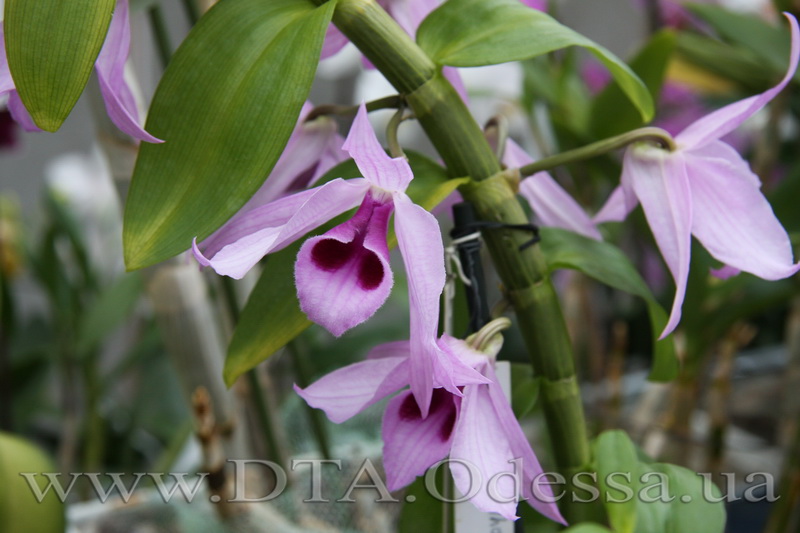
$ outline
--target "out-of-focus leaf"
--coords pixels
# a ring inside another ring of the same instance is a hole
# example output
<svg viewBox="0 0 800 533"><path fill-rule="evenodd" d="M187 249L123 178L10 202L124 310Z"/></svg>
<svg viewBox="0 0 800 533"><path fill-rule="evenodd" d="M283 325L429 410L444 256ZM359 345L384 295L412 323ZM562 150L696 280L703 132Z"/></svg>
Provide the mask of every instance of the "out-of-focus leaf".
<svg viewBox="0 0 800 533"><path fill-rule="evenodd" d="M591 112L590 125L592 132L598 137L610 137L641 126L643 122L639 113L631 104L617 84L610 84L594 99ZM668 64L674 50L676 41L675 34L671 31L665 30L654 35L630 63L631 68L643 81L646 85L654 102L658 100Z"/></svg>
<svg viewBox="0 0 800 533"><path fill-rule="evenodd" d="M311 323L300 309L293 280L294 262L300 247L305 238L300 238L298 242L268 257L259 281L253 290L244 308L230 344L224 370L225 381L229 386L243 373L265 360L307 328ZM407 193L414 202L428 210L432 209L463 183L465 179L450 179L443 168L424 156L411 152L407 154L414 176ZM349 160L336 166L318 181L318 185L337 178L353 178L361 175L354 162ZM346 215L318 228L310 234L320 234L346 219ZM390 246L397 242L391 229L388 239Z"/></svg>
<svg viewBox="0 0 800 533"><path fill-rule="evenodd" d="M600 435L595 444L595 459L597 467L598 484L610 524L617 533L633 533L635 529L637 520L637 503L635 497L626 498L625 490L619 488L615 476L628 476L628 482L623 485L627 487L638 480L639 474L639 463L636 451L626 434L622 431L607 431Z"/></svg>
<svg viewBox="0 0 800 533"><path fill-rule="evenodd" d="M125 320L132 310L142 291L142 283L138 273L129 273L121 277L112 285L102 292L93 304L88 308L80 319L77 340L77 347L80 352L84 353L94 348Z"/></svg>
<svg viewBox="0 0 800 533"><path fill-rule="evenodd" d="M161 261L189 248L194 237L201 241L234 214L261 185L278 159L290 135L312 82L325 33L335 5L335 0L315 8L312 3L293 0L241 0L233 2L218 2L199 22L175 54L157 89L145 129L166 142L162 144L142 143L126 204L123 234L126 264L129 269L137 269Z"/></svg>
<svg viewBox="0 0 800 533"><path fill-rule="evenodd" d="M559 228L541 228L541 244L550 269L567 268L577 270L607 285L641 297L645 300L650 318L654 344L653 366L649 379L655 381L669 381L677 375L678 365L673 341L671 337L657 341L667 322L666 313L657 302L642 278L624 254L616 247L610 243L594 240Z"/></svg>
<svg viewBox="0 0 800 533"><path fill-rule="evenodd" d="M71 111L84 89L105 39L110 23L116 0L5 0L3 24L8 65L21 99L34 121L41 129L52 132L58 130Z"/></svg>
<svg viewBox="0 0 800 533"><path fill-rule="evenodd" d="M516 0L448 0L426 18L417 30L417 42L439 64L461 67L483 66L530 58L568 47L577 46L584 48L598 58L609 70L614 78L642 115L643 120L648 121L652 118L654 107L647 88L628 66L608 50L580 34L562 25L545 13L528 7Z"/></svg>
<svg viewBox="0 0 800 533"><path fill-rule="evenodd" d="M514 413L518 419L523 417L533 409L538 399L540 388L540 380L533 376L533 367L529 364L521 364L517 363L512 365L511 376L511 402Z"/></svg>
<svg viewBox="0 0 800 533"><path fill-rule="evenodd" d="M762 19L751 14L738 13L720 6L710 4L692 3L687 6L690 11L702 19L715 29L719 35L731 43L752 51L757 55L759 59L780 72L785 72L790 58L790 33L786 27L772 26Z"/></svg>

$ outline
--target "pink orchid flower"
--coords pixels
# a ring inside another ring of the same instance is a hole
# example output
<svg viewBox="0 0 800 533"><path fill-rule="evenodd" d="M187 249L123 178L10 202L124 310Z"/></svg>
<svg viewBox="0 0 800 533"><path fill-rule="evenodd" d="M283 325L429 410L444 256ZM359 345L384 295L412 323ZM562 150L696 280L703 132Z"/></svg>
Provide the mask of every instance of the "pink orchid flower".
<svg viewBox="0 0 800 533"><path fill-rule="evenodd" d="M556 227L569 230L596 240L602 240L602 236L586 212L547 172L539 172L520 181L519 192L528 202L539 221L544 226ZM510 138L506 143L503 159L503 163L509 168L520 167L533 162L532 158L517 144Z"/></svg>
<svg viewBox="0 0 800 533"><path fill-rule="evenodd" d="M104 44L95 63L95 68L108 115L117 127L128 135L139 140L154 143L164 142L145 131L140 124L135 97L124 77L124 69L130 47L130 33L128 0L118 0ZM27 131L40 131L24 106L15 87L7 62L2 24L0 22L0 96L8 95L8 108L14 119Z"/></svg>
<svg viewBox="0 0 800 533"><path fill-rule="evenodd" d="M540 483L542 469L515 416L494 372L494 353L486 354L476 351L464 341L445 335L437 341L441 349L457 370L455 381L463 386L463 395L457 396L441 388L434 389L427 418L420 411L410 390L402 391L388 402L384 416L382 429L384 464L389 490L397 490L411 483L433 465L449 455L455 485L481 511L498 513L510 520L516 519L517 500L521 497L540 513L560 523L565 522L553 500L549 486ZM333 422L340 423L408 385L410 380L409 342L395 342L376 347L364 361L344 367L323 377L305 389L294 389L311 406L322 409ZM514 459L519 465L520 495L510 474L514 472ZM484 379L480 382L464 372L465 367L475 369ZM494 477L497 483L488 483Z"/></svg>
<svg viewBox="0 0 800 533"><path fill-rule="evenodd" d="M728 105L694 122L675 137L678 149L671 152L642 142L628 148L624 157L621 183L595 218L596 222L623 220L637 203L641 203L647 220L662 255L676 283L676 292L670 317L662 338L674 330L679 321L687 284L690 259L691 235L695 236L714 257L729 267L725 274L730 274L732 269L742 270L768 280L781 279L792 275L800 269L800 265L794 264L790 239L760 190L761 182L740 155L720 138L729 133L762 108L780 92L794 76L800 54L800 36L796 19L787 14L791 29L791 58L787 73L778 85L765 92Z"/></svg>
<svg viewBox="0 0 800 533"><path fill-rule="evenodd" d="M411 201L405 191L413 177L410 166L404 158L390 158L379 143L367 117L366 108L362 103L343 147L353 158L364 177L346 180L339 178L312 189L302 191L273 201L239 215L205 243L204 252L193 242L194 255L202 266L210 266L219 274L240 278L266 254L280 250L325 222L355 207L360 207L352 218L321 235L308 239L300 249L295 268L295 276L300 306L310 319L337 336L368 319L386 301L393 283L386 234L390 215L394 212L394 228L408 276L410 308L412 389L423 413L427 414L433 387L444 387L455 394L460 394L453 380L453 368L436 343L439 313L439 298L445 283L444 251L438 222L431 214Z"/></svg>

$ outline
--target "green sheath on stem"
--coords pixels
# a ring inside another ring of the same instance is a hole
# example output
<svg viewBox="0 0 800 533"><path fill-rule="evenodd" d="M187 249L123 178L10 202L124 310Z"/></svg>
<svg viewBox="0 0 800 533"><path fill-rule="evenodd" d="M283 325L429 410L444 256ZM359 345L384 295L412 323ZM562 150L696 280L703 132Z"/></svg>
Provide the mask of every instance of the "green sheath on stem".
<svg viewBox="0 0 800 533"><path fill-rule="evenodd" d="M370 0L340 0L333 18L336 25L407 99L408 103L442 158L453 177L471 176L474 184L461 187L464 198L473 203L480 218L486 221L527 225L528 220L509 183L496 176L502 169L480 128L455 90L426 55L378 4ZM485 230L484 236L493 260L515 310L536 372L544 379L543 396L544 409L559 471L568 479L571 474L590 465L590 455L581 400L575 374L571 344L556 294L547 274L546 264L538 245L519 249L530 237L523 230ZM581 521L587 513L568 496L562 499L562 511L569 522Z"/></svg>

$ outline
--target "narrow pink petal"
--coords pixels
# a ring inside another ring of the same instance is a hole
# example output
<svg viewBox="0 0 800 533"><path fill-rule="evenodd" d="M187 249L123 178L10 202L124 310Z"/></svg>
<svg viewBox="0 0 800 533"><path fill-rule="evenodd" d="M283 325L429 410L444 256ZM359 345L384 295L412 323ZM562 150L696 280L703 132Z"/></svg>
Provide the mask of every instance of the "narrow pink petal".
<svg viewBox="0 0 800 533"><path fill-rule="evenodd" d="M130 46L130 34L128 0L118 0L106 38L95 64L101 91L109 116L116 126L125 133L137 139L148 142L157 143L164 142L145 131L139 122L139 115L134 96L124 77L124 69Z"/></svg>
<svg viewBox="0 0 800 533"><path fill-rule="evenodd" d="M785 278L795 273L800 267L793 263L792 246L786 231L775 216L770 205L760 190L758 179L751 171L746 161L731 149L720 158L719 141L702 149L688 152L685 156L694 209L692 232L709 252L717 259L729 266L771 280Z"/></svg>
<svg viewBox="0 0 800 533"><path fill-rule="evenodd" d="M472 495L469 501L481 511L498 513L510 520L516 520L517 498L519 494L517 485L511 476L501 474L514 472L514 464L510 462L516 458L501 421L498 417L489 394L490 389L498 384L476 385L465 387L458 420L455 428L450 457L451 461L450 465L455 485L464 496ZM490 491L490 481L495 477L494 490ZM467 468L461 461L472 466ZM471 467L476 472L470 472Z"/></svg>
<svg viewBox="0 0 800 533"><path fill-rule="evenodd" d="M384 442L383 461L389 490L397 490L413 482L416 477L424 474L428 468L446 456L450 450L454 425L458 416L457 399L442 389L436 389L433 394L430 410L427 417L423 416L411 392L404 392L389 401L383 418L382 437Z"/></svg>
<svg viewBox="0 0 800 533"><path fill-rule="evenodd" d="M348 180L336 179L320 187L281 199L233 218L204 243L206 247L204 254L207 262L217 273L240 279L266 254L281 249L306 233L334 217L358 205L361 201L369 186L365 180L359 179Z"/></svg>
<svg viewBox="0 0 800 533"><path fill-rule="evenodd" d="M7 60L4 37L4 26L2 21L0 21L0 96L16 88L12 78Z"/></svg>
<svg viewBox="0 0 800 533"><path fill-rule="evenodd" d="M390 14L398 23L411 37L415 37L417 29L428 14L439 6L440 0L390 0L386 2L382 2Z"/></svg>
<svg viewBox="0 0 800 533"><path fill-rule="evenodd" d="M601 235L584 209L546 172L540 172L521 181L519 192L528 202L542 225L566 229L593 239L602 240ZM508 167L520 167L534 161L514 141L509 139L506 144L503 161Z"/></svg>
<svg viewBox="0 0 800 533"><path fill-rule="evenodd" d="M624 187L618 186L612 192L606 202L596 214L593 218L593 222L597 224L607 222L619 222L624 220L633 208L638 204L638 200L631 202L627 202Z"/></svg>
<svg viewBox="0 0 800 533"><path fill-rule="evenodd" d="M688 149L699 148L722 137L733 130L762 108L782 90L794 76L800 54L800 32L797 21L792 15L785 13L791 27L791 47L790 60L786 74L779 84L765 92L728 105L698 120L688 127L675 138L676 142L683 148Z"/></svg>
<svg viewBox="0 0 800 533"><path fill-rule="evenodd" d="M489 383L491 381L475 369L483 368L487 361L487 355L479 352L470 347L466 341L445 334L439 339L438 343L443 353L451 360L452 376L452 381L458 386Z"/></svg>
<svg viewBox="0 0 800 533"><path fill-rule="evenodd" d="M312 321L323 326L332 334L338 337L346 331L370 318L384 303L390 292L393 282L393 277L389 262L389 252L386 240L388 221L393 209L393 204L377 202L368 194L355 216L320 236L308 239L300 249L295 268L295 277L300 307Z"/></svg>
<svg viewBox="0 0 800 533"><path fill-rule="evenodd" d="M323 410L332 422L341 423L387 396L396 392L408 384L407 358L401 357L385 358L368 360L343 367L324 376L304 389L294 386L295 391L311 406Z"/></svg>
<svg viewBox="0 0 800 533"><path fill-rule="evenodd" d="M405 191L413 176L408 162L403 158L390 158L381 146L369 121L365 105L362 103L342 148L350 154L365 178L375 185L387 191Z"/></svg>
<svg viewBox="0 0 800 533"><path fill-rule="evenodd" d="M25 131L32 132L37 132L42 131L35 123L22 102L17 91L13 90L8 93L8 109L12 117Z"/></svg>
<svg viewBox="0 0 800 533"><path fill-rule="evenodd" d="M325 59L332 56L337 53L343 48L344 48L349 41L347 38L332 22L327 29L321 52L320 60Z"/></svg>
<svg viewBox="0 0 800 533"><path fill-rule="evenodd" d="M547 11L547 0L521 0L521 2L530 8L542 11Z"/></svg>
<svg viewBox="0 0 800 533"><path fill-rule="evenodd" d="M508 439L513 458L519 458L522 462L522 496L532 507L545 516L555 521L566 525L566 522L553 500L553 495L549 485L543 484L533 487L533 480L542 474L543 470L512 410L508 399L503 392L491 365L487 365L484 371L492 383L486 388L493 410L493 416L499 423L502 429L501 434Z"/></svg>
<svg viewBox="0 0 800 533"><path fill-rule="evenodd" d="M710 269L710 274L718 279L722 280L726 280L739 274L742 271L729 265L724 265L718 269Z"/></svg>
<svg viewBox="0 0 800 533"><path fill-rule="evenodd" d="M395 341L382 344L375 347L367 354L367 359L377 359L391 357L403 357L408 358L410 350L410 344L406 339L401 341Z"/></svg>
<svg viewBox="0 0 800 533"><path fill-rule="evenodd" d="M456 67L443 66L442 70L442 74L453 86L461 98L465 103L469 104L468 92L461 76Z"/></svg>
<svg viewBox="0 0 800 533"><path fill-rule="evenodd" d="M440 228L435 218L422 208L416 205L403 193L396 193L394 197L395 213L395 230L399 246L405 265L409 285L411 368L411 388L421 409L423 416L427 415L433 386L434 370L433 365L440 362L440 349L437 345L439 314L439 301L445 282L444 253ZM448 388L453 389L453 384L449 383Z"/></svg>
<svg viewBox="0 0 800 533"><path fill-rule="evenodd" d="M623 179L629 180L636 195L641 203L649 225L664 259L676 283L676 291L670 316L668 323L660 338L664 337L674 330L680 319L689 271L693 209L684 157L681 152L670 153L658 148L646 145L635 145L626 151L623 166Z"/></svg>
<svg viewBox="0 0 800 533"><path fill-rule="evenodd" d="M318 172L320 166L327 165L322 172L326 171L336 163L331 156L332 144L338 142L340 147L342 140L337 131L337 126L334 120L328 117L321 117L311 122L300 122L293 132L287 145L265 182L242 209L248 210L272 201L289 192L307 187ZM322 157L328 158L323 162Z"/></svg>

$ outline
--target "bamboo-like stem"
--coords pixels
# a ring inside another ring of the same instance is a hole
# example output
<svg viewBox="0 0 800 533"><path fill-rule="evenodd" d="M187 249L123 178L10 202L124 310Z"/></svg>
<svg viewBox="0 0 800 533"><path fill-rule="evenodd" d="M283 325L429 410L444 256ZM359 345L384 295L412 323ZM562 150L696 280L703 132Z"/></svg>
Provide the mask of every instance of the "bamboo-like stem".
<svg viewBox="0 0 800 533"><path fill-rule="evenodd" d="M451 177L470 176L473 184L461 187L463 197L473 204L481 220L516 225L528 224L528 219L509 183L497 175L501 167L492 149L459 95L427 56L376 2L369 0L340 0L333 21L400 92L407 95L407 101L446 165ZM582 404L575 372L571 345L555 290L549 279L545 260L538 246L521 247L530 236L516 229L485 230L484 237L509 299L514 306L535 371L543 378L542 401L558 469L569 480L576 471L589 467L590 455ZM587 506L574 505L569 495L561 500L566 519L573 522L583 520Z"/></svg>
<svg viewBox="0 0 800 533"><path fill-rule="evenodd" d="M171 58L173 52L166 23L161 5L156 4L148 10L148 15L155 40L156 47L162 68L166 68Z"/></svg>

